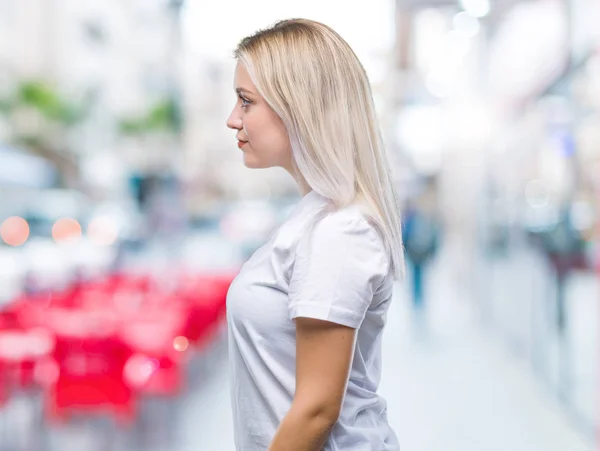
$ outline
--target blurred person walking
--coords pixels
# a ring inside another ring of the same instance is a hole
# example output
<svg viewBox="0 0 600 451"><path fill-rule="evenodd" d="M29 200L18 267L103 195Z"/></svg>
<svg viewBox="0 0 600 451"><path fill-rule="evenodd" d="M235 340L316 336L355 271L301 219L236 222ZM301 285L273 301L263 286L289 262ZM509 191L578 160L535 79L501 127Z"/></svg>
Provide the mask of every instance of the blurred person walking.
<svg viewBox="0 0 600 451"><path fill-rule="evenodd" d="M403 239L405 246L407 259L410 267L411 277L412 300L415 311L420 312L425 308L425 272L428 265L435 256L439 247L441 231L439 215L437 211L434 183L429 180L423 191L409 200L404 210Z"/></svg>
<svg viewBox="0 0 600 451"><path fill-rule="evenodd" d="M404 262L398 204L376 120L371 90L365 70L348 44L330 27L307 19L284 20L241 40L235 52L237 63L234 80L237 101L226 125L234 130L247 168L283 167L295 179L303 195L289 218L246 263L230 287L227 300L232 404L236 448L241 451L399 450L398 439L388 423L386 402L377 394L381 373L381 341L394 281L403 276Z"/></svg>

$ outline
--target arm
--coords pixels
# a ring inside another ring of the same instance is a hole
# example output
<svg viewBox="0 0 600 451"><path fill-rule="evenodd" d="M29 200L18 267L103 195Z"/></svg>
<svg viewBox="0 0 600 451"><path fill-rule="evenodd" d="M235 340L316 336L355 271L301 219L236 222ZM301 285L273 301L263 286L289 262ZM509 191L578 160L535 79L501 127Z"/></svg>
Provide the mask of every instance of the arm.
<svg viewBox="0 0 600 451"><path fill-rule="evenodd" d="M326 321L301 317L296 319L296 387L294 399L291 407L281 423L270 446L268 451L319 451L324 446L331 430L337 421L340 412L348 378L354 347L355 329Z"/></svg>

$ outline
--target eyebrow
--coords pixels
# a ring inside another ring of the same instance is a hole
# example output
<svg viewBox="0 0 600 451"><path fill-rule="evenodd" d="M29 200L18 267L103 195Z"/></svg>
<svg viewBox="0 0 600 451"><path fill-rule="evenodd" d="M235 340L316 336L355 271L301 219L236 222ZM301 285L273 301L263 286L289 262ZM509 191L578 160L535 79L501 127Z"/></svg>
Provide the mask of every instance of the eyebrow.
<svg viewBox="0 0 600 451"><path fill-rule="evenodd" d="M239 94L244 93L250 94L254 94L253 92L245 88L241 87L237 87L236 89L235 87L235 92Z"/></svg>

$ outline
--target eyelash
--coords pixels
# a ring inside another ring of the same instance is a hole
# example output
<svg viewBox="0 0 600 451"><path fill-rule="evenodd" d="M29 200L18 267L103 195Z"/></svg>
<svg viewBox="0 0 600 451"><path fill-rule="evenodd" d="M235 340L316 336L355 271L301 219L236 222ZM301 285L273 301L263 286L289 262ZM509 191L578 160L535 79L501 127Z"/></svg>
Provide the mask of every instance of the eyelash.
<svg viewBox="0 0 600 451"><path fill-rule="evenodd" d="M242 108L245 108L249 106L252 102L249 100L245 98L240 95L239 98L242 102Z"/></svg>

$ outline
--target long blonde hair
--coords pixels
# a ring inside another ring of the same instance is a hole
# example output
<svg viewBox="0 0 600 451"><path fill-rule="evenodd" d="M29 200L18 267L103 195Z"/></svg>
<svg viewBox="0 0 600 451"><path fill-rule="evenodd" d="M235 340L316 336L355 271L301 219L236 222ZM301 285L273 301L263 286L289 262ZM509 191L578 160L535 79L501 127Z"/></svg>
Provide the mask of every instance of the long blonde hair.
<svg viewBox="0 0 600 451"><path fill-rule="evenodd" d="M305 19L294 19L281 21L242 40L235 51L235 58L245 66L260 94L285 124L290 138L295 170L313 190L332 201L338 209L356 202L360 198L367 204L370 216L378 228L389 254L395 278L400 279L404 272L404 260L399 205L377 121L370 84L366 73L358 58L341 36L325 24Z"/></svg>

